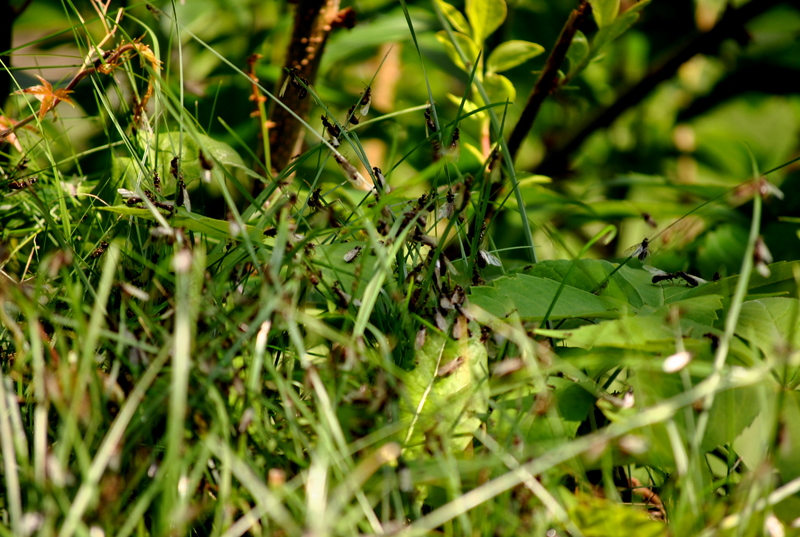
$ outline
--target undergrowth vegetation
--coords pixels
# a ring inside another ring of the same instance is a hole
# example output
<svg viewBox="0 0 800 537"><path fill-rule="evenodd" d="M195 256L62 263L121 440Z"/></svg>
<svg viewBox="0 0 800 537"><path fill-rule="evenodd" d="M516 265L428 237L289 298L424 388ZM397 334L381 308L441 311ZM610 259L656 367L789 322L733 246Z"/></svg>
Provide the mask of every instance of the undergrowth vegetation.
<svg viewBox="0 0 800 537"><path fill-rule="evenodd" d="M796 77L800 10L778 1L677 3L668 15L660 2L470 0L453 6L443 1L267 2L194 0L151 4L53 1L5 3L10 41L1 58L0 117L0 536L201 535L786 535L800 532L800 335L797 137L800 132L800 99L768 81Z"/></svg>

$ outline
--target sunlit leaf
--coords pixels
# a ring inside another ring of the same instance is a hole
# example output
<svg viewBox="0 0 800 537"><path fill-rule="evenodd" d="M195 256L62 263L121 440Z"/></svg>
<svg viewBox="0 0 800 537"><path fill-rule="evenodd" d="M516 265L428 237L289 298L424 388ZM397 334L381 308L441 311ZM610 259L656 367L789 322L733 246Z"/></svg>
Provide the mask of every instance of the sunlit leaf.
<svg viewBox="0 0 800 537"><path fill-rule="evenodd" d="M502 43L492 51L487 60L486 67L489 72L502 72L520 65L525 62L543 53L545 48L538 44L527 41L517 40L510 40Z"/></svg>
<svg viewBox="0 0 800 537"><path fill-rule="evenodd" d="M618 17L616 16L619 6L619 0L601 0L609 14L615 8L606 6L606 4L616 4L616 9L614 18L602 24L598 21L599 30L592 41L592 55L598 54L603 47L623 34L638 21L640 11L648 4L650 0L643 0L634 5Z"/></svg>
<svg viewBox="0 0 800 537"><path fill-rule="evenodd" d="M455 46L446 32L441 31L436 34L437 40L444 45L446 51L448 56L458 67L466 71L470 71L472 63L478 56L479 51L478 47L472 39L467 35L457 32L453 32L454 37L460 48L462 53L465 55L470 66L466 65L462 60Z"/></svg>
<svg viewBox="0 0 800 537"><path fill-rule="evenodd" d="M476 42L481 43L499 27L505 19L507 14L507 8L505 0L466 0L465 12L473 29L473 36Z"/></svg>
<svg viewBox="0 0 800 537"><path fill-rule="evenodd" d="M552 280L520 274L512 277L503 277L495 280L491 286L483 286L473 287L469 301L501 319L514 314L525 320L542 320L560 285ZM620 304L616 301L595 295L567 284L549 317L554 320L581 317L596 317L613 318L621 315Z"/></svg>
<svg viewBox="0 0 800 537"><path fill-rule="evenodd" d="M32 86L15 92L17 94L29 94L34 96L41 104L37 115L40 120L52 109L57 105L59 101L64 101L74 107L75 105L68 95L73 92L64 88L54 89L51 83L44 79L40 75L35 76L40 80L41 85Z"/></svg>
<svg viewBox="0 0 800 537"><path fill-rule="evenodd" d="M567 58L569 62L569 72L572 74L577 67L584 61L589 54L590 50L589 42L586 37L581 31L577 31L567 52Z"/></svg>
<svg viewBox="0 0 800 537"><path fill-rule="evenodd" d="M512 83L509 79L502 75L492 73L488 73L484 79L484 87L491 103L504 102L514 103L516 99L516 91Z"/></svg>
<svg viewBox="0 0 800 537"><path fill-rule="evenodd" d="M599 28L605 27L614 22L619 12L620 4L620 0L589 0L589 2L592 7L592 13Z"/></svg>
<svg viewBox="0 0 800 537"><path fill-rule="evenodd" d="M481 416L488 411L488 365L486 348L479 338L480 329L476 326L472 328L473 336L456 341L437 331L430 330L422 347L415 355L415 367L401 376L405 389L405 395L401 401L400 418L409 425L404 434L407 446L414 452L420 451L425 442L448 443L451 450L462 451L472 440L472 434L481 422Z"/></svg>
<svg viewBox="0 0 800 537"><path fill-rule="evenodd" d="M472 32L470 26L463 14L456 8L452 5L442 0L436 0L436 2L452 26L454 30L468 35Z"/></svg>

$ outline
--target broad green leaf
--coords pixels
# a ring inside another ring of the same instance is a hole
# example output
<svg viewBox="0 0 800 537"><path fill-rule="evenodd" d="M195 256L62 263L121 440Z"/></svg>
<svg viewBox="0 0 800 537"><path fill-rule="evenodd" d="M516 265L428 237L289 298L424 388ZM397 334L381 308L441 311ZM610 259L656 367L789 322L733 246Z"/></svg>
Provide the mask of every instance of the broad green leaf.
<svg viewBox="0 0 800 537"><path fill-rule="evenodd" d="M641 537L662 537L668 535L667 527L663 522L652 520L645 509L630 505L622 504L603 498L581 493L576 496L580 502L568 511L570 520L577 525L583 535L587 537L606 537L614 535L627 535Z"/></svg>
<svg viewBox="0 0 800 537"><path fill-rule="evenodd" d="M575 69L588 57L590 50L589 43L585 35L581 31L577 31L568 50L566 57L569 62L569 70L570 74L574 74Z"/></svg>
<svg viewBox="0 0 800 537"><path fill-rule="evenodd" d="M772 388L765 383L755 385L742 387L726 390L716 394L714 403L710 411L708 427L701 447L708 452L718 446L731 444L742 431L751 424L764 407L766 391L772 392Z"/></svg>
<svg viewBox="0 0 800 537"><path fill-rule="evenodd" d="M372 254L366 241L354 241L343 243L336 243L316 246L314 257L314 266L319 268L325 283L330 287L337 283L341 290L356 299L360 299L377 269L377 258ZM349 262L345 261L345 256L358 246L363 249Z"/></svg>
<svg viewBox="0 0 800 537"><path fill-rule="evenodd" d="M634 262L630 262L614 274L599 295L624 302L636 312L644 306L659 307L664 304L664 293L660 286L652 284L652 274L644 269L632 266ZM618 266L605 260L582 259L577 261L575 269L571 273L566 284L587 292L592 293L603 280ZM551 279L561 283L573 262L569 260L545 260L525 270L525 274Z"/></svg>
<svg viewBox="0 0 800 537"><path fill-rule="evenodd" d="M452 26L454 30L468 35L471 34L471 29L469 24L463 14L456 8L452 5L441 0L435 0L438 5L449 22Z"/></svg>
<svg viewBox="0 0 800 537"><path fill-rule="evenodd" d="M466 0L465 11L473 30L472 34L476 42L482 44L485 39L501 26L507 15L507 8L505 0Z"/></svg>
<svg viewBox="0 0 800 537"><path fill-rule="evenodd" d="M674 346L675 335L673 330L661 315L626 317L568 330L537 330L541 335L562 339L570 346L575 346L587 349L595 347L609 347L648 351L662 351L666 348Z"/></svg>
<svg viewBox="0 0 800 537"><path fill-rule="evenodd" d="M541 394L533 393L527 394L513 393L494 404L489 420L489 434L498 438L520 438L526 448L525 456L536 456L575 436L580 426L594 406L595 400L591 386L584 387L578 383L558 377L549 377L547 385L548 399L554 401L555 411L544 415L534 410L541 398Z"/></svg>
<svg viewBox="0 0 800 537"><path fill-rule="evenodd" d="M202 216L192 213L188 213L181 206L172 217L166 219L175 228L181 228L222 240L238 240L240 236L232 234L230 223L226 220L221 220ZM132 216L155 221L153 214L146 208L130 207L126 205L105 207L98 207L98 209L127 216ZM260 241L263 237L263 233L253 226L246 225L246 230L250 237Z"/></svg>
<svg viewBox="0 0 800 537"><path fill-rule="evenodd" d="M603 28L614 22L619 12L620 4L620 0L589 0L594 18L599 28Z"/></svg>
<svg viewBox="0 0 800 537"><path fill-rule="evenodd" d="M680 300L669 300L667 305L659 310L667 314L670 309L678 309L682 319L687 319L704 326L712 327L719 317L718 313L723 307L722 296L718 295L705 295L697 297L686 297L685 294L680 294ZM691 289L684 286L683 289Z"/></svg>
<svg viewBox="0 0 800 537"><path fill-rule="evenodd" d="M512 83L509 79L502 75L492 73L488 73L485 77L483 83L487 94L491 102L486 104L501 102L515 103L516 95L516 91Z"/></svg>
<svg viewBox="0 0 800 537"><path fill-rule="evenodd" d="M736 334L756 345L762 353L768 356L775 357L776 353L785 352L789 349L796 348L800 345L800 303L796 298L767 298L745 302L742 306L736 329Z"/></svg>
<svg viewBox="0 0 800 537"><path fill-rule="evenodd" d="M180 156L180 169L189 190L193 190L200 185L202 170L199 157L201 149L205 159L214 165L210 173L224 179L225 175L220 166L224 167L246 185L246 166L237 152L227 144L201 134L190 135L189 133L169 132L161 134L148 141L144 134L140 134L139 143L145 147L155 151L158 164L158 171L162 184L162 191L165 196L171 196L175 194L176 182L171 173L171 162L176 156ZM116 157L112 158L112 176L120 181L120 185L131 190L135 190L140 179L138 164L128 157ZM220 196L218 180L211 180L206 188L215 196ZM149 182L152 177L146 177Z"/></svg>
<svg viewBox="0 0 800 537"><path fill-rule="evenodd" d="M471 326L472 337L455 340L438 331L429 330L425 342L415 355L415 368L401 375L401 379L405 388L405 394L400 403L400 419L409 426L403 433L405 442L411 453L420 452L427 440L438 444L440 438L452 449L459 452L472 442L472 433L480 426L481 416L488 411L488 360L486 348L480 340L480 328Z"/></svg>
<svg viewBox="0 0 800 537"><path fill-rule="evenodd" d="M560 285L552 280L521 274L510 277L502 277L494 281L492 286L473 286L469 299L472 304L480 307L499 318L503 318L516 313L522 320L542 320ZM614 318L621 316L622 303L603 297L596 296L586 291L567 285L563 290L550 316L551 320L590 317Z"/></svg>
<svg viewBox="0 0 800 537"><path fill-rule="evenodd" d="M747 229L741 226L730 224L722 224L703 235L698 249L697 262L700 269L705 273L727 270L729 274L737 272L741 266L741 260L746 246L748 234Z"/></svg>
<svg viewBox="0 0 800 537"><path fill-rule="evenodd" d="M599 30L595 36L592 43L592 55L595 56L603 47L623 34L634 24L636 23L639 17L639 12L648 4L650 0L643 0L630 8L626 12L610 21L609 24L602 25L598 22ZM617 13L618 11L618 0L614 0L617 4Z"/></svg>
<svg viewBox="0 0 800 537"><path fill-rule="evenodd" d="M182 137L177 131L159 135L158 142L159 160L161 164L162 180L168 176L171 180L170 169L170 162L176 156L180 155L180 165L188 186L201 177L202 170L199 156L201 151L209 162L217 162L233 173L237 170L245 170L246 166L238 153L229 145L199 133L193 136L184 133ZM217 181L211 181L209 187L215 194L219 195ZM215 163L212 173L224 175Z"/></svg>
<svg viewBox="0 0 800 537"><path fill-rule="evenodd" d="M488 72L502 72L517 66L543 53L545 49L541 45L527 41L517 40L511 40L500 44L488 57L486 65Z"/></svg>
<svg viewBox="0 0 800 537"><path fill-rule="evenodd" d="M777 459L777 468L780 473L783 482L788 482L800 476L800 449L795 448L800 445L800 392L793 390L787 390L783 401L780 424L785 429L781 435L781 443L775 451Z"/></svg>
<svg viewBox="0 0 800 537"><path fill-rule="evenodd" d="M130 190L134 190L138 180L143 174L140 175L140 169L138 165L132 158L113 155L111 170L112 184L119 185Z"/></svg>
<svg viewBox="0 0 800 537"><path fill-rule="evenodd" d="M757 273L752 273L748 285L748 290L751 294L756 293L762 294L780 292L795 297L797 293L797 286L794 279L794 271L800 267L800 261L782 261L769 265L770 272L769 276L764 277ZM739 275L734 275L715 282L710 282L688 291L686 297L713 294L728 297L732 295L738 283Z"/></svg>
<svg viewBox="0 0 800 537"><path fill-rule="evenodd" d="M441 31L436 34L437 40L444 45L447 54L458 67L468 72L472 70L470 67L478 56L479 51L478 47L472 39L467 35L457 32L452 32L461 50L465 55L470 65L465 65L446 32Z"/></svg>

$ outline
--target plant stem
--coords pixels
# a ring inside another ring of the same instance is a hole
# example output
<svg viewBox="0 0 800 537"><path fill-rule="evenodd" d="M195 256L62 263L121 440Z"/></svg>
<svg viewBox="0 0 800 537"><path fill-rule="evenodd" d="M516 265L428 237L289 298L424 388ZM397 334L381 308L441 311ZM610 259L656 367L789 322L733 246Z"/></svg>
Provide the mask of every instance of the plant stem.
<svg viewBox="0 0 800 537"><path fill-rule="evenodd" d="M596 131L609 126L626 110L638 104L660 84L673 76L679 67L698 54L707 52L720 44L724 40L742 31L744 24L779 3L781 0L764 0L757 2L751 2L737 9L729 8L712 30L705 33L699 33L671 56L654 67L641 80L626 91L609 107L601 111L565 140L557 144L537 168L537 172L548 175L560 175L567 169L569 156L578 149L589 136Z"/></svg>
<svg viewBox="0 0 800 537"><path fill-rule="evenodd" d="M288 47L284 67L293 69L310 84L314 83L322 54L333 23L339 11L339 0L300 0L297 4L295 14L295 23L291 41ZM293 155L297 152L302 141L303 126L284 108L273 103L270 113L272 124L269 133L271 164L276 171L281 171L289 164ZM314 99L298 98L298 92L289 87L280 100L302 118L306 118ZM287 76L292 76L285 73L280 82Z"/></svg>
<svg viewBox="0 0 800 537"><path fill-rule="evenodd" d="M545 66L529 97L526 105L518 122L513 130L508 142L508 147L512 161L516 159L517 153L525 137L532 128L544 100L558 88L559 84L557 78L559 69L565 58L576 32L584 21L591 13L591 7L587 0L581 0L577 8L573 10L563 27L556 43L546 61Z"/></svg>

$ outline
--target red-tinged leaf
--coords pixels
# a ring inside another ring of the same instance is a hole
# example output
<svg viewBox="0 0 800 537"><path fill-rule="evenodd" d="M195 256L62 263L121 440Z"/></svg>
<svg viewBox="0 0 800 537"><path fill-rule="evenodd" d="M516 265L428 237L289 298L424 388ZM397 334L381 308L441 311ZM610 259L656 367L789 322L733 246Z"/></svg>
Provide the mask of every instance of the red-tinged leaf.
<svg viewBox="0 0 800 537"><path fill-rule="evenodd" d="M19 94L31 94L41 102L40 108L38 114L39 120L43 119L46 114L57 105L60 100L68 103L74 107L74 102L67 96L73 91L62 88L54 90L52 86L49 82L38 75L36 75L42 84L23 89L14 93Z"/></svg>

